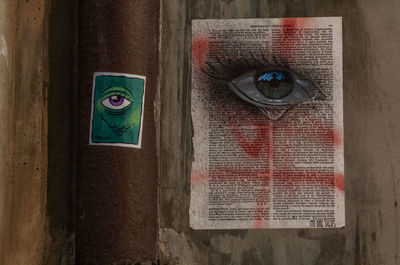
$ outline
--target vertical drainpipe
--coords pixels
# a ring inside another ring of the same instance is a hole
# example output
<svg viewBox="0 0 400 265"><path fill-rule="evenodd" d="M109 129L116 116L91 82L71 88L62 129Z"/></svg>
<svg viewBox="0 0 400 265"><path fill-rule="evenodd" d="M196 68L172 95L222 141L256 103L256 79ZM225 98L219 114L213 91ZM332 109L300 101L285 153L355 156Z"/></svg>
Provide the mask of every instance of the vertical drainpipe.
<svg viewBox="0 0 400 265"><path fill-rule="evenodd" d="M138 262L156 262L157 254L158 216L157 212L158 194L158 178L156 140L156 130L154 116L154 102L157 88L158 68L159 14L160 4L158 0L78 0L78 90L76 94L77 118L77 221L76 248L76 264L134 264ZM93 72L108 72L125 73L146 76L146 80L142 143L141 149L134 148L97 145L89 145Z"/></svg>

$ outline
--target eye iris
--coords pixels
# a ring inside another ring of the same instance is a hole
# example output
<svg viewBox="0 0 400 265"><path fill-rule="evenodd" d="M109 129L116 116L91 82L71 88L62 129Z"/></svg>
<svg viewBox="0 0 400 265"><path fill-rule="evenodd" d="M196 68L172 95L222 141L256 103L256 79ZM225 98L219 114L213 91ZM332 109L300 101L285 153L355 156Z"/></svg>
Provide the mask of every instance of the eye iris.
<svg viewBox="0 0 400 265"><path fill-rule="evenodd" d="M114 96L109 97L109 101L111 105L115 106L119 106L123 103L124 99L124 97L118 95L114 95Z"/></svg>
<svg viewBox="0 0 400 265"><path fill-rule="evenodd" d="M257 75L256 85L258 89L262 94L268 98L273 99L281 99L289 95L293 89L293 80L292 76L289 72L285 71L270 71L268 72L263 72Z"/></svg>

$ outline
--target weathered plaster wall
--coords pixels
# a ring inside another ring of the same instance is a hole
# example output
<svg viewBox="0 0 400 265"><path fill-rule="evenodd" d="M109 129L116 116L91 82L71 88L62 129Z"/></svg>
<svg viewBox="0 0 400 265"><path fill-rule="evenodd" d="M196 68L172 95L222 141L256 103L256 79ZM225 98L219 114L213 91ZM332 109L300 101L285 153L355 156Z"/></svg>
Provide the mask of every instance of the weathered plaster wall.
<svg viewBox="0 0 400 265"><path fill-rule="evenodd" d="M326 1L310 0L289 0L285 1L271 0L248 1L244 0L190 0L163 0L162 8L160 103L159 107L160 159L160 247L162 264L241 264L245 265L260 264L288 265L299 264L319 264L392 265L399 264L400 236L398 203L400 182L400 143L398 133L400 129L399 117L400 113L399 67L400 51L397 46L400 41L400 2L393 0L384 1L330 0ZM198 18L302 17L305 16L342 16L343 20L345 164L346 208L346 227L342 229L324 230L291 229L277 230L194 231L189 226L189 202L190 198L189 179L192 157L190 105L190 79L191 19Z"/></svg>

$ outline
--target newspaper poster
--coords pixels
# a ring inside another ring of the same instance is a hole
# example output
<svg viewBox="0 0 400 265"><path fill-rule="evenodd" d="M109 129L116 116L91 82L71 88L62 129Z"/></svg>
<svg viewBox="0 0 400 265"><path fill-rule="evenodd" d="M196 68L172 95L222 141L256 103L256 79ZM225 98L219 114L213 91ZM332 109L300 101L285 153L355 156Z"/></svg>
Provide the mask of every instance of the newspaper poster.
<svg viewBox="0 0 400 265"><path fill-rule="evenodd" d="M342 17L318 17L308 18L192 20L192 110L194 159L192 163L191 180L190 226L194 229L253 229L276 228L334 228L343 227L345 223L343 120L342 35Z"/></svg>

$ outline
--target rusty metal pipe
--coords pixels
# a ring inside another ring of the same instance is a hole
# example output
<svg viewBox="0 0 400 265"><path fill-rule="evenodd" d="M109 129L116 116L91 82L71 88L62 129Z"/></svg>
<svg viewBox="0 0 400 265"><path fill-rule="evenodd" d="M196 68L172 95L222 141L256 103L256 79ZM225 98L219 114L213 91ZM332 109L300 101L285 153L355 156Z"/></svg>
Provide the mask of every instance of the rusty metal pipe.
<svg viewBox="0 0 400 265"><path fill-rule="evenodd" d="M157 229L158 225L157 202L157 175L156 130L154 116L154 101L157 89L158 65L159 16L160 4L158 0L138 0L134 1L118 0L87 0L78 2L78 76L77 109L77 209L76 264L131 264L148 261L156 262L157 252ZM109 72L126 73L146 76L146 88L144 110L142 149L110 146L94 146L88 144L90 125L92 82L94 72Z"/></svg>

